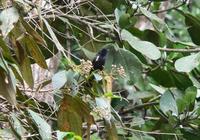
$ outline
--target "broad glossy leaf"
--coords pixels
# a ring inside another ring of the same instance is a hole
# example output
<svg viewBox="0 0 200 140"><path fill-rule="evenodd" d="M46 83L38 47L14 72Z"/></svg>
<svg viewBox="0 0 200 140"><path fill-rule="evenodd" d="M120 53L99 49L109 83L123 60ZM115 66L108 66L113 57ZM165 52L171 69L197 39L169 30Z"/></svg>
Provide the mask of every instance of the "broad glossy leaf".
<svg viewBox="0 0 200 140"><path fill-rule="evenodd" d="M124 6L119 7L121 8L116 8L114 12L115 13L115 17L118 24L119 24L119 22L120 16L126 13L126 7Z"/></svg>
<svg viewBox="0 0 200 140"><path fill-rule="evenodd" d="M179 59L175 62L175 67L177 71L182 72L189 72L191 71L199 65L200 61L200 53L195 53L197 54L192 54L188 56L184 57L183 57Z"/></svg>
<svg viewBox="0 0 200 140"><path fill-rule="evenodd" d="M200 28L200 21L199 17L196 16L196 17L189 13L185 13L187 14L184 14L185 18L185 22L188 27L187 29L193 42L198 45L200 45L200 40L199 36Z"/></svg>
<svg viewBox="0 0 200 140"><path fill-rule="evenodd" d="M67 81L67 77L66 73L68 73L64 70L62 71L60 71L55 74L52 78L53 89L59 89L64 86L64 85Z"/></svg>
<svg viewBox="0 0 200 140"><path fill-rule="evenodd" d="M153 84L150 84L151 87L159 93L162 94L164 94L167 89L163 87L158 86Z"/></svg>
<svg viewBox="0 0 200 140"><path fill-rule="evenodd" d="M122 40L124 40L128 42L131 46L132 47L136 50L138 51L149 58L153 60L156 60L160 58L161 56L161 52L159 50L153 43L145 41L142 41L133 36L131 33L126 30L122 30L121 34Z"/></svg>
<svg viewBox="0 0 200 140"><path fill-rule="evenodd" d="M163 112L164 113L167 115L167 112L172 112L172 115L178 116L178 110L175 99L174 98L171 92L170 91L166 91L161 97L160 102L160 108Z"/></svg>
<svg viewBox="0 0 200 140"><path fill-rule="evenodd" d="M186 104L185 100L181 99L177 99L176 103L177 103L178 110L179 114L183 112L186 108Z"/></svg>
<svg viewBox="0 0 200 140"><path fill-rule="evenodd" d="M0 20L1 22L0 29L3 36L5 38L8 34L14 27L14 24L18 21L19 17L19 15L17 9L16 9L13 7L5 9L0 13Z"/></svg>
<svg viewBox="0 0 200 140"><path fill-rule="evenodd" d="M28 108L28 112L32 120L33 120L37 127L42 140L51 140L52 138L51 132L51 128L49 124L42 118L41 118L39 114L29 109Z"/></svg>
<svg viewBox="0 0 200 140"><path fill-rule="evenodd" d="M115 46L109 46L108 49L109 49L109 53L108 53L105 65L105 69L109 71L111 70L112 66L112 65L116 65L119 66L119 65L123 66L124 69L126 73L126 78L132 82L137 82L142 75L142 64L138 58L134 54L129 51L125 49L118 48Z"/></svg>

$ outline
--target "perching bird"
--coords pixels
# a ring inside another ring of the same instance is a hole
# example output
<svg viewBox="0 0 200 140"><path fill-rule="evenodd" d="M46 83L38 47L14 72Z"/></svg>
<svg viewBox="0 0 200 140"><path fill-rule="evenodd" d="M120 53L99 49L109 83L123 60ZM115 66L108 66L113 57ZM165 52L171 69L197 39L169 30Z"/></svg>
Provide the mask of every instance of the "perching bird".
<svg viewBox="0 0 200 140"><path fill-rule="evenodd" d="M102 50L98 52L96 56L93 60L92 62L93 66L93 70L103 70L106 59L108 53L108 49L104 48Z"/></svg>
<svg viewBox="0 0 200 140"><path fill-rule="evenodd" d="M108 52L108 49L104 48L103 49L99 51L95 57L92 62L93 67L91 71L89 72L91 73L96 70L101 70L101 72L104 68L104 66ZM86 82L86 87L92 87L92 81L95 79L93 74L88 80L88 82Z"/></svg>

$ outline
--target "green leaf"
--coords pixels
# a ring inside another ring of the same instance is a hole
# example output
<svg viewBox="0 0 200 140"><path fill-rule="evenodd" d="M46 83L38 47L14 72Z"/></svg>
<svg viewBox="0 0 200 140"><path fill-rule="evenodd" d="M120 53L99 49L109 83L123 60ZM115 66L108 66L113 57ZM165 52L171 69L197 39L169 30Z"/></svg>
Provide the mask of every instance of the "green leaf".
<svg viewBox="0 0 200 140"><path fill-rule="evenodd" d="M188 74L191 81L192 81L193 85L199 89L200 89L200 82L197 80L199 79L197 79L190 73Z"/></svg>
<svg viewBox="0 0 200 140"><path fill-rule="evenodd" d="M96 54L84 48L81 48L81 49L83 52L87 57L88 58L91 60L95 57Z"/></svg>
<svg viewBox="0 0 200 140"><path fill-rule="evenodd" d="M111 71L112 65L123 66L124 69L126 74L126 79L130 80L130 82L136 82L141 78L142 74L142 64L139 60L134 54L129 51L124 49L118 48L115 46L114 45L107 47L109 50L106 61L105 66L105 70Z"/></svg>
<svg viewBox="0 0 200 140"><path fill-rule="evenodd" d="M167 89L163 87L158 86L153 84L150 84L151 87L159 93L162 94L164 94Z"/></svg>
<svg viewBox="0 0 200 140"><path fill-rule="evenodd" d="M65 140L63 139L72 140L82 140L82 138L81 137L76 135L72 132L64 132L58 130L57 132L56 130L57 134L56 132L57 136L57 139L60 140Z"/></svg>
<svg viewBox="0 0 200 140"><path fill-rule="evenodd" d="M69 131L74 132L78 135L82 135L82 126L83 120L86 120L88 124L89 124L93 123L92 119L90 115L90 110L88 106L78 97L73 97L69 95L66 94L63 99L58 112L58 126L59 130L69 132Z"/></svg>
<svg viewBox="0 0 200 140"><path fill-rule="evenodd" d="M196 17L189 13L185 13L187 14L184 14L185 18L185 22L188 27L187 29L193 42L198 45L200 45L200 40L199 36L200 28L200 21L199 17Z"/></svg>
<svg viewBox="0 0 200 140"><path fill-rule="evenodd" d="M68 136L68 139L72 139L74 136L74 134L72 133L69 134L68 132L63 132L58 130L57 132L56 130L57 138L59 140L63 140L67 135L70 135L70 137Z"/></svg>
<svg viewBox="0 0 200 140"><path fill-rule="evenodd" d="M189 106L189 105L194 103L196 98L197 92L197 88L195 87L190 87L186 89L185 94L183 98L187 105Z"/></svg>
<svg viewBox="0 0 200 140"><path fill-rule="evenodd" d="M126 13L126 7L125 6L121 6L121 7L115 9L114 14L115 12L115 17L118 24L119 24L120 17L124 14Z"/></svg>
<svg viewBox="0 0 200 140"><path fill-rule="evenodd" d="M111 107L110 102L111 102L110 98L100 97L96 97L95 99L97 107L98 108L100 109L99 113L103 116L104 116L104 119L108 122L110 122L111 116ZM106 115L104 115L105 112Z"/></svg>
<svg viewBox="0 0 200 140"><path fill-rule="evenodd" d="M148 18L149 18L149 19L152 23L156 30L157 30L162 33L164 33L169 40L173 42L177 42L177 41L169 28L165 22L156 15L145 9L146 8L139 7L141 12Z"/></svg>
<svg viewBox="0 0 200 140"><path fill-rule="evenodd" d="M49 68L48 67L46 63L45 59L42 53L34 39L29 35L25 35L27 36L24 36L24 38L20 40L20 43L25 45L31 55L38 65L45 69Z"/></svg>
<svg viewBox="0 0 200 140"><path fill-rule="evenodd" d="M143 136L142 135L142 140L156 140L153 136L147 135Z"/></svg>
<svg viewBox="0 0 200 140"><path fill-rule="evenodd" d="M160 108L163 112L164 113L167 115L167 114L170 110L172 113L172 115L178 116L178 110L175 99L174 98L171 92L169 90L167 91L161 96L160 103Z"/></svg>
<svg viewBox="0 0 200 140"><path fill-rule="evenodd" d="M34 84L34 82L32 72L30 60L28 56L26 55L22 57L24 57L24 58L20 63L20 71L21 69L22 76L28 85L32 88Z"/></svg>
<svg viewBox="0 0 200 140"><path fill-rule="evenodd" d="M135 99L144 99L151 98L156 95L151 92L145 91L137 91L135 92L133 93L135 94L129 94L127 98L127 99L131 100L130 99L134 100Z"/></svg>
<svg viewBox="0 0 200 140"><path fill-rule="evenodd" d="M39 33L32 28L27 22L21 19L22 20L20 20L27 32L31 35L35 42L37 42L39 44L45 46L43 45L47 45L46 44L45 40L41 37Z"/></svg>
<svg viewBox="0 0 200 140"><path fill-rule="evenodd" d="M1 137L0 136L1 140L3 140L14 139L15 137L11 129L6 128L4 129L0 129L0 135Z"/></svg>
<svg viewBox="0 0 200 140"><path fill-rule="evenodd" d="M197 54L188 55L190 56L183 57L177 60L176 59L175 66L176 70L180 72L188 72L188 73L190 72L199 65L200 57L200 53L195 53Z"/></svg>
<svg viewBox="0 0 200 140"><path fill-rule="evenodd" d="M124 40L128 42L131 46L132 47L144 55L153 60L156 60L160 58L161 57L161 53L157 47L153 44L151 42L143 41L140 40L135 37L129 32L126 30L122 30L121 34L122 40Z"/></svg>
<svg viewBox="0 0 200 140"><path fill-rule="evenodd" d="M1 33L4 37L5 38L8 34L14 27L15 23L18 21L19 17L19 15L17 9L16 9L13 7L9 8L8 8L4 10L0 13L0 20L1 24L0 27Z"/></svg>
<svg viewBox="0 0 200 140"><path fill-rule="evenodd" d="M100 75L101 74L95 73L93 74L96 81L101 81L102 80L102 76Z"/></svg>
<svg viewBox="0 0 200 140"><path fill-rule="evenodd" d="M20 136L24 136L26 132L25 128L23 127L21 123L18 119L16 115L16 114L13 113L10 115L11 117L12 129L13 127L14 131L16 131L16 133Z"/></svg>
<svg viewBox="0 0 200 140"><path fill-rule="evenodd" d="M55 34L51 28L51 27L47 21L43 18L43 20L51 37L52 39L52 41L56 46L58 50L64 53L64 49L62 45L60 43Z"/></svg>
<svg viewBox="0 0 200 140"><path fill-rule="evenodd" d="M145 120L143 118L139 117L133 117L131 124L130 122L131 127L137 126L141 126L141 125L145 124Z"/></svg>
<svg viewBox="0 0 200 140"><path fill-rule="evenodd" d="M119 20L119 24L121 28L123 28L127 27L130 23L129 19L130 21L130 14L126 13L122 15L121 15Z"/></svg>
<svg viewBox="0 0 200 140"><path fill-rule="evenodd" d="M17 41L13 39L14 50L17 57L18 67L20 68L20 72L21 72L23 78L28 85L32 88L34 84L34 82L32 72L31 66L30 59L27 53L25 48Z"/></svg>
<svg viewBox="0 0 200 140"><path fill-rule="evenodd" d="M186 108L186 104L187 105L185 101L186 100L181 99L177 99L176 103L177 103L178 110L179 114L183 112Z"/></svg>
<svg viewBox="0 0 200 140"><path fill-rule="evenodd" d="M7 45L3 39L4 38L0 37L0 47L1 47L3 51L2 51L4 58L9 60L12 61L13 61L13 58L8 46Z"/></svg>
<svg viewBox="0 0 200 140"><path fill-rule="evenodd" d="M64 86L67 81L67 77L66 72L65 70L61 71L60 71L55 74L52 78L52 81L53 89L59 89Z"/></svg>
<svg viewBox="0 0 200 140"><path fill-rule="evenodd" d="M5 71L1 66L0 69L0 95L1 95L9 101L12 105L16 106L16 81L13 73L11 73L13 72L9 70L9 72L5 72Z"/></svg>
<svg viewBox="0 0 200 140"><path fill-rule="evenodd" d="M50 140L52 139L51 132L52 134L51 129L50 125L44 120L44 119L40 117L38 113L36 113L33 111L29 109L27 110L30 116L36 125L38 129L40 135L42 139L43 140Z"/></svg>
<svg viewBox="0 0 200 140"><path fill-rule="evenodd" d="M91 135L90 139L93 140L102 140L98 134L99 133L95 133Z"/></svg>

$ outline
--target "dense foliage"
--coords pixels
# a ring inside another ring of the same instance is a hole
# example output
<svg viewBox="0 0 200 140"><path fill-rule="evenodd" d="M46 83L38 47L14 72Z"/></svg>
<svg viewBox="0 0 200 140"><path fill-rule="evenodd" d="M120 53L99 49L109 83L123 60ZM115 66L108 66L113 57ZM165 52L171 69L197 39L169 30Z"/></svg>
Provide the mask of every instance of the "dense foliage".
<svg viewBox="0 0 200 140"><path fill-rule="evenodd" d="M171 139L192 140L200 140L200 79L200 39L199 35L200 31L200 5L197 0L78 0L35 0L1 0L0 25L1 34L0 39L0 90L1 100L0 115L1 121L0 138L5 139L61 139L82 139L139 140L167 140ZM35 80L34 65L38 65L43 69L51 71L46 60L53 57L60 61L59 66L53 66L57 73L52 73L52 77L46 79L39 84ZM94 68L94 63L100 59L97 53L103 49L107 51L106 55L102 55L105 62L103 67ZM44 101L30 95L34 94L40 94L45 91L44 97L51 96L53 101ZM47 91L42 90L46 87Z"/></svg>

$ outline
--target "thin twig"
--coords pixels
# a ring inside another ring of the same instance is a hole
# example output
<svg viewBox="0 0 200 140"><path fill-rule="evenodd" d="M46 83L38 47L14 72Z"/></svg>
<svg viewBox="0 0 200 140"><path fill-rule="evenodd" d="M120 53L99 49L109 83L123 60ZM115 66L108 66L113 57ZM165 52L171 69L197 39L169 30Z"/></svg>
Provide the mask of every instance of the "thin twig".
<svg viewBox="0 0 200 140"><path fill-rule="evenodd" d="M171 48L164 48L158 47L159 50L167 52L189 52L187 53L196 52L200 52L200 48L195 48L185 49Z"/></svg>
<svg viewBox="0 0 200 140"><path fill-rule="evenodd" d="M159 135L165 135L178 136L179 134L179 136L184 134L169 133L156 132L154 131L150 132L138 130L129 128L121 128L128 131L143 133L146 134Z"/></svg>
<svg viewBox="0 0 200 140"><path fill-rule="evenodd" d="M160 103L157 102L148 102L150 103L146 103L139 105L137 105L128 109L127 109L120 113L121 114L125 114L130 112L136 109L144 108L144 107L157 105Z"/></svg>

